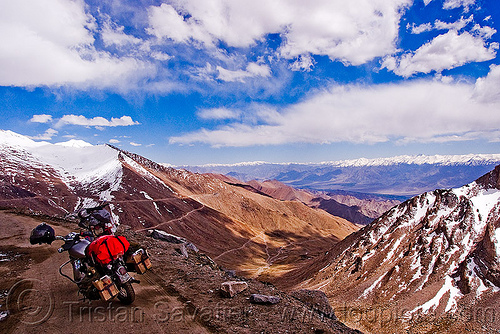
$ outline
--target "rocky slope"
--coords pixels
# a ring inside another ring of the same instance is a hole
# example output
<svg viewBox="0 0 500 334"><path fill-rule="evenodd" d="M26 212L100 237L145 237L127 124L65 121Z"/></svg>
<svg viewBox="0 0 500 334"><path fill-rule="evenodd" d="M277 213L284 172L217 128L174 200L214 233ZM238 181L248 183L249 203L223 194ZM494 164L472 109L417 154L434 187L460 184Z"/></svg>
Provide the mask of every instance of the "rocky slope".
<svg viewBox="0 0 500 334"><path fill-rule="evenodd" d="M219 263L249 277L272 277L295 268L298 264L321 253L322 249L341 240L359 228L347 221L320 210L314 210L299 202L280 201L237 185L232 185L211 175L201 175L160 165L143 157L108 146L95 146L76 141L58 144L35 142L25 137L6 131L0 131L0 207L13 208L29 213L63 217L82 207L95 205L102 200L109 201L115 220L139 231L159 229L187 238Z"/></svg>
<svg viewBox="0 0 500 334"><path fill-rule="evenodd" d="M280 286L292 289L300 288L319 289L325 292L334 306L356 311L362 318L357 318L359 327L369 332L388 333L404 331L462 333L464 328L476 332L481 328L496 331L500 328L500 319L493 317L499 310L497 306L500 294L500 165L494 170L466 186L454 189L437 190L417 196L395 207L374 222L330 248L321 258L312 260L301 268L290 273L279 282ZM380 321L384 311L386 318Z"/></svg>

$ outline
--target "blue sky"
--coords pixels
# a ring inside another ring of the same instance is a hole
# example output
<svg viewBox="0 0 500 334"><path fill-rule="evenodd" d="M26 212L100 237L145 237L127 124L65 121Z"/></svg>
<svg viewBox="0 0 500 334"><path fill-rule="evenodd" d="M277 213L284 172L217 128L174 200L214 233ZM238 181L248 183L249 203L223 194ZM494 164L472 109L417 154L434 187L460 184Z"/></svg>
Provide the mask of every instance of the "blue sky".
<svg viewBox="0 0 500 334"><path fill-rule="evenodd" d="M0 129L11 130L35 139L56 142L79 139L95 144L109 143L158 161L177 165L252 161L287 162L317 162L365 157L373 158L407 154L443 154L500 153L500 89L499 42L500 2L492 0L313 0L309 1L289 0L168 0L0 0Z"/></svg>

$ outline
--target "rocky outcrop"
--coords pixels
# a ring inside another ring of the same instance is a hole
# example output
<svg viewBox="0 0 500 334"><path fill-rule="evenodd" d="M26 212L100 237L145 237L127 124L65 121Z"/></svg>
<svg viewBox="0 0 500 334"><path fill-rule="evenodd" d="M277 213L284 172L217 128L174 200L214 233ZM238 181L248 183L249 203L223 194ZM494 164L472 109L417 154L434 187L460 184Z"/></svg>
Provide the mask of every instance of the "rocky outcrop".
<svg viewBox="0 0 500 334"><path fill-rule="evenodd" d="M184 238L171 234L168 233L164 231L154 229L150 231L151 238L152 237L159 240L160 240L176 244L181 244L189 242Z"/></svg>
<svg viewBox="0 0 500 334"><path fill-rule="evenodd" d="M337 319L335 315L334 311L330 304L326 295L323 291L317 290L313 290L301 289L299 290L293 291L289 294L293 297L299 300L312 309L318 313L327 317L335 320Z"/></svg>
<svg viewBox="0 0 500 334"><path fill-rule="evenodd" d="M250 302L254 304L276 304L280 302L281 298L277 296L272 296L260 294L251 294L250 298Z"/></svg>
<svg viewBox="0 0 500 334"><path fill-rule="evenodd" d="M248 289L248 285L246 282L240 281L228 281L221 284L220 291L222 296L228 298L233 298L233 297L247 289Z"/></svg>

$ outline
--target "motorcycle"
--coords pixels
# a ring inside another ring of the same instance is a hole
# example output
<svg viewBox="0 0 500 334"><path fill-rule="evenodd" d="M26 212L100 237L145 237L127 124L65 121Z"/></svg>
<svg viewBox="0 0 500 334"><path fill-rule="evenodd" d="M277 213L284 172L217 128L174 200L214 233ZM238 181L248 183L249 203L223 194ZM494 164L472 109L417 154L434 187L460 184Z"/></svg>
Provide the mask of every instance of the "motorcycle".
<svg viewBox="0 0 500 334"><path fill-rule="evenodd" d="M58 250L59 254L68 251L69 260L60 266L59 273L78 286L79 293L83 295L84 300L102 300L107 301L116 297L122 304L131 304L135 299L135 292L132 284L141 282L129 274L129 270L142 274L152 266L146 250L139 248L133 253L128 240L124 236L104 235L96 237L93 232L88 230L80 233L72 232L64 236L56 236L53 228L44 222L32 230L30 237L30 244L50 244L56 240L65 242ZM73 278L63 273L63 267L71 265L73 274Z"/></svg>

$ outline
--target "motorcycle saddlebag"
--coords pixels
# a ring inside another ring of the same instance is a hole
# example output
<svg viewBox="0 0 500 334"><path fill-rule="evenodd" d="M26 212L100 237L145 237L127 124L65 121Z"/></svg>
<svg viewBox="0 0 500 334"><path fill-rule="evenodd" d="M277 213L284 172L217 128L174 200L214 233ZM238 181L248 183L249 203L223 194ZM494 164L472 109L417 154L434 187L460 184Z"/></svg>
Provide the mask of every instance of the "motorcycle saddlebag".
<svg viewBox="0 0 500 334"><path fill-rule="evenodd" d="M105 235L98 238L91 243L88 248L89 255L101 265L105 265L109 263L113 260L121 256L123 256L130 246L130 245L126 238L122 236Z"/></svg>
<svg viewBox="0 0 500 334"><path fill-rule="evenodd" d="M143 274L148 270L152 268L152 264L149 258L149 255L146 250L145 250L141 248L135 252L131 255L129 257L126 262L127 262L127 265L132 264L134 268L134 271L140 274Z"/></svg>
<svg viewBox="0 0 500 334"><path fill-rule="evenodd" d="M114 283L109 276L105 275L105 276L101 277L101 279L94 281L93 284L97 289L101 298L103 301L107 301L112 298L118 295L119 291L115 284Z"/></svg>

